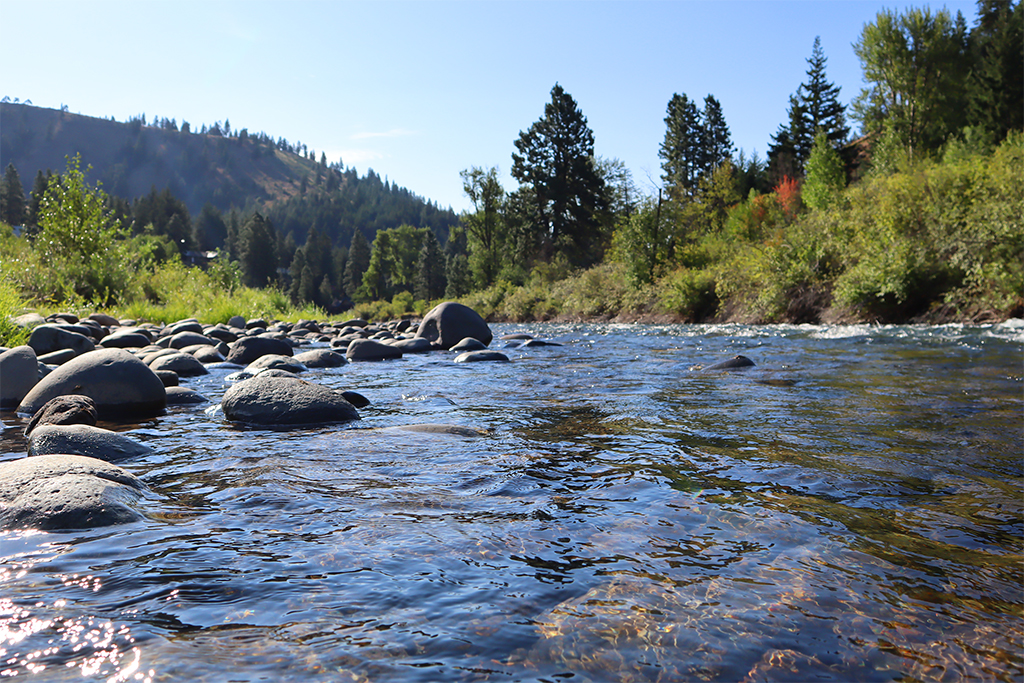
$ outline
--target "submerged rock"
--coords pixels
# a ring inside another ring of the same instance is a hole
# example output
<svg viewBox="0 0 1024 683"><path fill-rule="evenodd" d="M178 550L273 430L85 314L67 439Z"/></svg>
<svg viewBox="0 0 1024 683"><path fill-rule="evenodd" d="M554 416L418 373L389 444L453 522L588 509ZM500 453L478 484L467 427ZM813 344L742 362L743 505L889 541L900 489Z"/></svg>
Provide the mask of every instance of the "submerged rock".
<svg viewBox="0 0 1024 683"><path fill-rule="evenodd" d="M133 507L147 488L138 478L121 468L101 460L75 455L53 454L0 463L0 529L32 528L44 530L90 528L136 521L143 517Z"/></svg>
<svg viewBox="0 0 1024 683"><path fill-rule="evenodd" d="M319 384L310 383L296 377L266 377L262 375L236 383L225 394L221 403L225 416L232 421L255 425L272 426L325 424L351 421L359 419L359 414L355 407L339 393Z"/></svg>
<svg viewBox="0 0 1024 683"><path fill-rule="evenodd" d="M459 363L468 362L483 362L490 361L509 362L510 359L503 352L482 350L480 351L471 351L460 354L453 361Z"/></svg>
<svg viewBox="0 0 1024 683"><path fill-rule="evenodd" d="M28 455L33 456L56 454L80 455L108 462L114 462L153 453L151 448L131 438L115 432L86 424L60 425L47 424L38 426L31 432L28 445Z"/></svg>
<svg viewBox="0 0 1024 683"><path fill-rule="evenodd" d="M712 365L705 369L708 370L744 369L745 368L754 367L755 363L747 357L740 355L738 355L732 358Z"/></svg>
<svg viewBox="0 0 1024 683"><path fill-rule="evenodd" d="M401 358L403 354L401 349L374 340L366 339L357 339L350 343L346 352L346 356L349 361L374 361Z"/></svg>

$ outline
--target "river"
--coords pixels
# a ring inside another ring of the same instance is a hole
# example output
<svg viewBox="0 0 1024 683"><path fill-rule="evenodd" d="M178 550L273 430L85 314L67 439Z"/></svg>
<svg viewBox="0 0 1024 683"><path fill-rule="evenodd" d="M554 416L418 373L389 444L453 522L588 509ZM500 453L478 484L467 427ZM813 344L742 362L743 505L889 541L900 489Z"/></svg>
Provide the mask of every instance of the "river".
<svg viewBox="0 0 1024 683"><path fill-rule="evenodd" d="M155 448L153 455L120 464L149 484L145 521L68 533L0 531L0 676L32 681L843 681L1020 681L1024 675L1024 459L1024 320L986 326L491 325L495 335L526 331L562 345L505 349L512 362L455 364L446 352L305 372L305 378L363 394L372 401L355 424L279 431L232 427L218 410L228 369L185 382L214 401L209 406L172 408L163 417L128 426L103 423ZM0 460L23 457L22 417L4 413ZM479 432L479 436L394 430L415 423L456 424ZM704 368L740 353L757 364L746 371L709 371Z"/></svg>

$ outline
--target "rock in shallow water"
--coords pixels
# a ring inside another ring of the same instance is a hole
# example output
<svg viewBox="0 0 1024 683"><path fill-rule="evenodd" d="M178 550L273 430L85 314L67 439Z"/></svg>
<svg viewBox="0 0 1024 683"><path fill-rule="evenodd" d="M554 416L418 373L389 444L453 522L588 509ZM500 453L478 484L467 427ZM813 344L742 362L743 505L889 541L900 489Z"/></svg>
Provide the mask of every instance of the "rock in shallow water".
<svg viewBox="0 0 1024 683"><path fill-rule="evenodd" d="M359 419L359 414L355 407L340 394L322 385L311 383L295 377L269 377L261 375L237 383L225 392L221 405L225 415L229 420L253 425L270 426L305 425L345 422Z"/></svg>
<svg viewBox="0 0 1024 683"><path fill-rule="evenodd" d="M1 352L0 358L0 410L14 410L22 400L36 384L39 378L37 358L35 351L29 345L23 345Z"/></svg>
<svg viewBox="0 0 1024 683"><path fill-rule="evenodd" d="M54 398L41 407L32 417L25 429L25 435L31 434L36 427L47 425L95 425L98 418L95 404L90 397L77 395L66 395Z"/></svg>
<svg viewBox="0 0 1024 683"><path fill-rule="evenodd" d="M134 457L148 455L153 452L151 448L127 436L108 430L86 424L58 425L39 425L31 433L28 445L28 452L30 456L57 454L79 455L109 462L116 462Z"/></svg>
<svg viewBox="0 0 1024 683"><path fill-rule="evenodd" d="M143 517L132 507L147 488L140 480L120 467L93 458L64 454L47 455L0 463L0 529L32 528L46 530L89 528L136 521Z"/></svg>
<svg viewBox="0 0 1024 683"><path fill-rule="evenodd" d="M166 392L163 384L150 368L129 352L117 348L98 350L86 353L61 366L42 379L23 400L17 411L33 414L50 400L60 395L75 394L89 396L95 403L100 419L123 419L127 417L153 416L162 413L166 405Z"/></svg>

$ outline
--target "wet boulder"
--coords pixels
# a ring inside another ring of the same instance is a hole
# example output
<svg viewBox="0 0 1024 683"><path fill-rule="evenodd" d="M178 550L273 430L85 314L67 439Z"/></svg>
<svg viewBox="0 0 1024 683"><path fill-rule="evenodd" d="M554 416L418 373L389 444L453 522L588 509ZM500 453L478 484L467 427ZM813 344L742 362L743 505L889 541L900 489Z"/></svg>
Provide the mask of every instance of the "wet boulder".
<svg viewBox="0 0 1024 683"><path fill-rule="evenodd" d="M65 325L53 324L48 323L34 327L28 342L38 356L66 349L72 350L77 356L95 350L95 343L91 337L76 331L67 330Z"/></svg>
<svg viewBox="0 0 1024 683"><path fill-rule="evenodd" d="M741 355L737 355L732 358L712 365L706 368L706 370L731 370L744 369L755 366L755 363L747 357Z"/></svg>
<svg viewBox="0 0 1024 683"><path fill-rule="evenodd" d="M378 341L367 339L356 339L349 344L346 353L347 360L352 361L376 361L401 358L403 354L401 349L383 343Z"/></svg>
<svg viewBox="0 0 1024 683"><path fill-rule="evenodd" d="M484 350L488 347L484 343L473 337L466 337L450 348L451 351L463 352L472 351Z"/></svg>
<svg viewBox="0 0 1024 683"><path fill-rule="evenodd" d="M153 449L125 435L87 424L60 425L47 424L38 426L30 433L28 444L28 455L33 456L56 454L80 455L108 462L116 462L135 457L152 454Z"/></svg>
<svg viewBox="0 0 1024 683"><path fill-rule="evenodd" d="M170 370L176 373L180 377L199 376L209 374L204 364L195 357L186 353L178 352L166 355L162 355L154 359L149 365L150 369L154 372L162 370Z"/></svg>
<svg viewBox="0 0 1024 683"><path fill-rule="evenodd" d="M0 404L0 410L13 410L20 404L22 400L37 383L39 378L37 357L35 352L30 346L24 345L7 350L0 353Z"/></svg>
<svg viewBox="0 0 1024 683"><path fill-rule="evenodd" d="M90 528L137 521L143 517L133 507L147 489L137 477L117 466L97 459L77 455L53 454L0 463L0 529L31 528L45 530Z"/></svg>
<svg viewBox="0 0 1024 683"><path fill-rule="evenodd" d="M344 355L327 349L314 349L294 355L295 360L310 368L337 367L344 365L347 362Z"/></svg>
<svg viewBox="0 0 1024 683"><path fill-rule="evenodd" d="M434 350L433 344L428 340L424 338L417 338L397 339L388 344L400 350L404 353L424 353Z"/></svg>
<svg viewBox="0 0 1024 683"><path fill-rule="evenodd" d="M105 348L144 348L152 343L150 338L142 332L127 329L125 330L112 333L103 339L102 344Z"/></svg>
<svg viewBox="0 0 1024 683"><path fill-rule="evenodd" d="M35 385L19 406L18 411L33 414L50 400L58 396L73 394L88 396L95 402L100 419L120 419L152 416L160 414L166 406L166 394L163 383L145 363L123 349L100 349L82 355L52 371Z"/></svg>
<svg viewBox="0 0 1024 683"><path fill-rule="evenodd" d="M192 356L201 363L218 363L225 361L225 355L221 353L218 346L206 345L195 345L182 348L182 352Z"/></svg>
<svg viewBox="0 0 1024 683"><path fill-rule="evenodd" d="M466 352L459 355L453 361L459 363L472 362L484 362L488 361L509 362L510 359L504 354L497 351L480 350Z"/></svg>
<svg viewBox="0 0 1024 683"><path fill-rule="evenodd" d="M302 363L291 356L286 356L278 354L267 354L248 364L245 370L255 375L264 370L278 369L293 373L305 372L308 368Z"/></svg>
<svg viewBox="0 0 1024 683"><path fill-rule="evenodd" d="M445 302L432 309L423 319L415 336L427 339L445 349L449 349L466 337L472 337L489 346L493 336L487 324L480 315L470 308L457 302Z"/></svg>
<svg viewBox="0 0 1024 683"><path fill-rule="evenodd" d="M53 398L40 408L31 418L25 429L25 434L29 436L36 427L48 425L95 425L98 420L98 416L94 401L88 396L72 395L66 395Z"/></svg>
<svg viewBox="0 0 1024 683"><path fill-rule="evenodd" d="M218 342L203 334L189 329L175 333L170 337L169 348L178 349L183 349L187 347L199 345L214 345Z"/></svg>
<svg viewBox="0 0 1024 683"><path fill-rule="evenodd" d="M273 354L289 356L293 356L292 346L285 341L271 337L257 336L247 336L239 339L231 345L231 349L225 360L232 363L236 363L244 366L264 355Z"/></svg>
<svg viewBox="0 0 1024 683"><path fill-rule="evenodd" d="M201 393L189 388L179 386L167 387L167 405L187 405L204 403L208 403L209 399Z"/></svg>
<svg viewBox="0 0 1024 683"><path fill-rule="evenodd" d="M273 426L324 424L345 422L359 419L359 414L355 407L339 393L321 385L308 382L296 377L268 377L260 375L237 383L225 392L221 406L226 417L231 421L254 425Z"/></svg>

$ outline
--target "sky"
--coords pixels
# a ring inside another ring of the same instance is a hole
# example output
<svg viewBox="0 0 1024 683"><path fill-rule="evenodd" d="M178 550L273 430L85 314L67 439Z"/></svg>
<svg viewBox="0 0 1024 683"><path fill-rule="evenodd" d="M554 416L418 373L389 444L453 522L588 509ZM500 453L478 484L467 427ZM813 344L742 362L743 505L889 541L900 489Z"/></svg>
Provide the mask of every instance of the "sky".
<svg viewBox="0 0 1024 683"><path fill-rule="evenodd" d="M815 37L820 35L828 79L841 87L840 99L847 105L863 87L860 64L851 46L880 10L928 6L926 2L884 2L872 0L663 0L655 2L432 1L397 2L172 0L0 0L6 64L0 79L0 95L85 115L123 120L142 114L188 121L194 131L218 121L300 143L363 174L369 169L444 208L471 209L458 172L471 167L498 167L506 191L517 187L510 174L515 139L542 115L556 81L573 96L595 136L595 155L624 162L640 189L650 192L658 184L666 105L676 92L701 102L708 93L719 99L736 148L764 158L772 135L787 118L788 99L804 80ZM958 1L929 6L963 12L969 27L975 24L975 3Z"/></svg>

